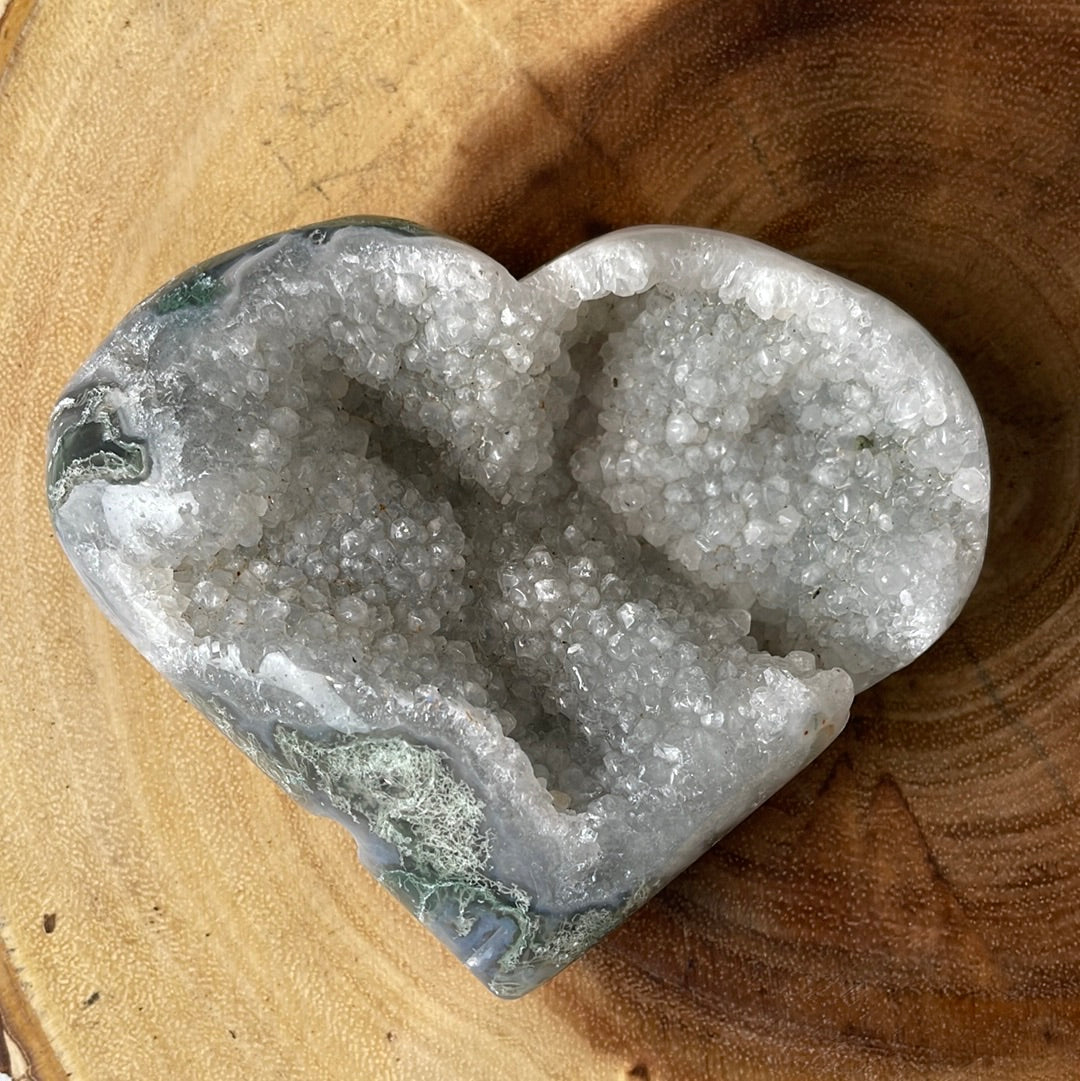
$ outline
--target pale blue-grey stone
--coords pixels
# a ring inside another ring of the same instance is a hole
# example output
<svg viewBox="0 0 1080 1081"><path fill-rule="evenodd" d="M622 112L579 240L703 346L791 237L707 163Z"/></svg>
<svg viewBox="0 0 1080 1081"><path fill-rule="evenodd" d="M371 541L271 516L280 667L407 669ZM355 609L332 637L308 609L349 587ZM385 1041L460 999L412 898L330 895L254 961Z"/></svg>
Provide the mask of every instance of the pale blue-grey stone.
<svg viewBox="0 0 1080 1081"><path fill-rule="evenodd" d="M975 405L954 366L928 335L884 299L752 241L704 230L654 227L617 232L567 254L520 282L478 251L403 222L356 218L271 237L192 269L135 308L75 376L56 406L49 433L49 497L57 535L95 599L138 649L291 794L352 830L364 863L498 995L521 995L575 958L810 761L844 727L852 694L915 658L946 629L971 589L983 558L989 491L988 452Z"/></svg>

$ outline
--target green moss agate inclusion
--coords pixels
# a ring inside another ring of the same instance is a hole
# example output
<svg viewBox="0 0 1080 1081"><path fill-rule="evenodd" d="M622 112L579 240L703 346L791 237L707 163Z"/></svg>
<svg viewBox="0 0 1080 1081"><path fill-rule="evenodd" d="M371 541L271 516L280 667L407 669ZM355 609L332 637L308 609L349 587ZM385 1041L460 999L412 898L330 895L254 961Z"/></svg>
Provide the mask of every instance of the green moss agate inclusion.
<svg viewBox="0 0 1080 1081"><path fill-rule="evenodd" d="M298 791L316 794L398 853L396 863L376 870L379 880L455 949L486 968L492 990L512 998L561 969L625 918L651 892L644 886L618 906L589 908L569 915L536 911L528 892L488 875L492 838L486 824L483 803L473 788L456 777L445 753L401 738L334 736L327 741L314 740L292 728L278 727L274 741Z"/></svg>
<svg viewBox="0 0 1080 1081"><path fill-rule="evenodd" d="M468 246L397 219L351 218L275 235L209 260L164 286L128 315L65 388L49 426L48 496L57 535L95 599L138 649L286 791L351 830L363 864L499 996L520 996L570 963L817 755L844 726L853 693L913 660L954 620L978 573L985 543L989 482L986 443L975 406L955 367L925 332L881 297L749 240L705 230L645 226L586 243L520 281Z"/></svg>

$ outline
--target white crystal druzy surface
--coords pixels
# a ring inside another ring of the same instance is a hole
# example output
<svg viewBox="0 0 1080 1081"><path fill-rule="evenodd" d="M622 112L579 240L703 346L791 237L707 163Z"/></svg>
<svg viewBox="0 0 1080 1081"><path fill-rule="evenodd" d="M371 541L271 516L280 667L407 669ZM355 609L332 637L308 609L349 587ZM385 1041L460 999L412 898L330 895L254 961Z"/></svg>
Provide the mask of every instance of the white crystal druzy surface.
<svg viewBox="0 0 1080 1081"><path fill-rule="evenodd" d="M498 994L519 995L565 965L799 770L843 727L853 693L912 660L946 629L971 589L983 559L989 491L988 453L976 408L954 365L912 320L882 298L754 242L712 231L655 227L618 232L570 252L520 282L478 251L401 223L358 220L279 235L195 269L136 308L79 372L58 403L50 432L50 499L58 536L96 599L148 658L293 794L352 829L364 860Z"/></svg>

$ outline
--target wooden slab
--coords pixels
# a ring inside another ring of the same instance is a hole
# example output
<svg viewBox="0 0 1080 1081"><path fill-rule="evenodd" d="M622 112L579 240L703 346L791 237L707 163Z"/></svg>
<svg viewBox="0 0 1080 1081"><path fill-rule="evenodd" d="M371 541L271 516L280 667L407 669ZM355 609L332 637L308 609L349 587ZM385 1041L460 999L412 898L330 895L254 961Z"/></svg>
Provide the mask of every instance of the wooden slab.
<svg viewBox="0 0 1080 1081"><path fill-rule="evenodd" d="M6 661L0 673L0 914L8 967L0 969L1 1072L36 1078L497 1079L1074 1078L1080 1069L1080 475L1080 8L1064 0L544 0L367 0L362 5L258 0L8 0L0 17L0 421L9 444L0 473L0 624ZM906 306L952 350L985 413L995 473L992 539L984 580L958 625L924 660L858 699L850 728L829 753L606 942L556 981L518 1003L498 1003L372 882L340 828L298 810L163 683L99 616L50 535L43 497L43 423L64 380L122 314L161 281L200 258L274 230L357 211L399 215L457 234L522 272L577 241L617 226L658 220L709 225L753 235L853 277Z"/></svg>

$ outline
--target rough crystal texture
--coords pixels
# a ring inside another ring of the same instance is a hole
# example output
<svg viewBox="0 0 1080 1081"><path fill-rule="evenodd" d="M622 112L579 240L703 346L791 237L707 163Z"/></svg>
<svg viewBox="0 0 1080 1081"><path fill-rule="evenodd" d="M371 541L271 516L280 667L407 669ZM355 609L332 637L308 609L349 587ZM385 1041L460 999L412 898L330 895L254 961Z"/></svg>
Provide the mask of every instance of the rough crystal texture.
<svg viewBox="0 0 1080 1081"><path fill-rule="evenodd" d="M57 404L50 432L49 495L58 536L94 597L139 650L292 794L352 830L365 863L498 994L516 996L556 973L791 777L844 727L852 694L923 652L956 616L978 573L985 539L989 484L987 449L975 406L952 363L918 325L882 298L754 242L712 231L655 227L618 232L570 252L520 282L478 251L403 223L360 218L273 237L192 270L138 306L78 373Z"/></svg>

